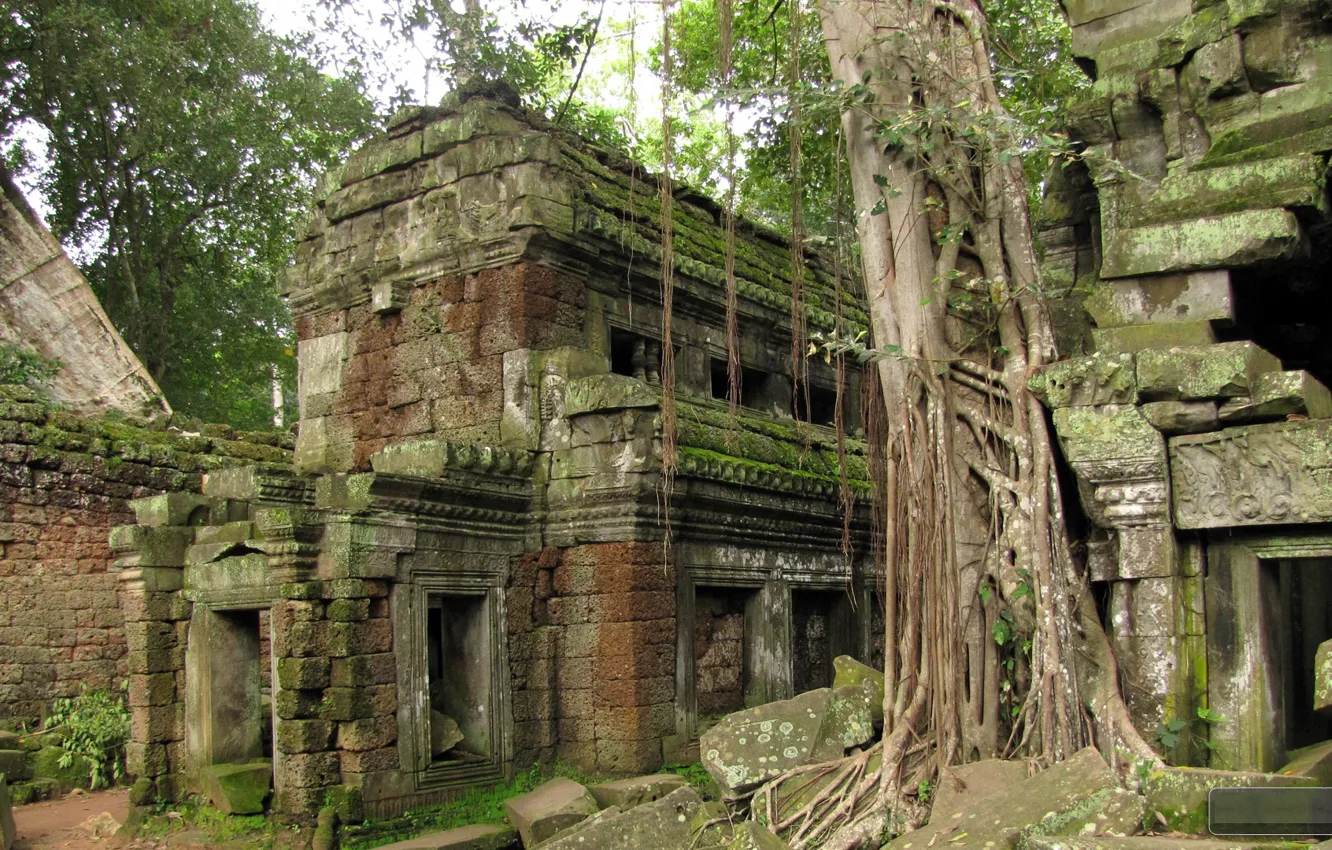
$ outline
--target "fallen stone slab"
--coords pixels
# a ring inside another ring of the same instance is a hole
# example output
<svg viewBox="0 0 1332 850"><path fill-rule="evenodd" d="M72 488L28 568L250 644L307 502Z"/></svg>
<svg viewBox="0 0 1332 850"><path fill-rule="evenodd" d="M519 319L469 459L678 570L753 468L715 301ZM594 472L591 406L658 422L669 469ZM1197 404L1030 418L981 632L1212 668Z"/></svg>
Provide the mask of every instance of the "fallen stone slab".
<svg viewBox="0 0 1332 850"><path fill-rule="evenodd" d="M446 752L462 741L464 737L454 719L432 708L430 723L431 747L432 755L437 756Z"/></svg>
<svg viewBox="0 0 1332 850"><path fill-rule="evenodd" d="M871 682L870 705L872 717L877 724L883 722L883 701L885 682L884 673L847 655L835 657L833 662L834 670L833 688L847 686L863 686L866 681Z"/></svg>
<svg viewBox="0 0 1332 850"><path fill-rule="evenodd" d="M1332 786L1332 740L1321 742L1289 753L1289 763L1276 772L1284 776L1302 776L1315 778L1320 786Z"/></svg>
<svg viewBox="0 0 1332 850"><path fill-rule="evenodd" d="M650 848L654 850L689 850L693 846L694 832L702 827L699 815L704 810L702 799L690 788L682 786L661 799L641 805L612 817L601 819L542 845L542 850L623 850L627 848Z"/></svg>
<svg viewBox="0 0 1332 850"><path fill-rule="evenodd" d="M954 809L933 816L926 826L898 837L886 846L894 850L920 850L932 846L954 849L964 847L986 850L1028 850L1032 837L1069 829L1071 824L1081 825L1096 815L1084 808L1090 798L1119 787L1117 778L1094 748L1089 747L1045 770L1023 779L997 787L978 786L975 791L954 791L955 797L945 800L945 807ZM974 776L992 781L1015 769L990 767ZM1109 794L1097 799L1111 803Z"/></svg>
<svg viewBox="0 0 1332 850"><path fill-rule="evenodd" d="M204 794L216 808L226 814L258 814L264 812L264 804L272 787L272 764L267 762L255 762L247 764L217 764L204 767L200 772Z"/></svg>
<svg viewBox="0 0 1332 850"><path fill-rule="evenodd" d="M430 834L384 846L378 850L508 850L518 842L518 835L512 827L491 825L471 825L455 829Z"/></svg>
<svg viewBox="0 0 1332 850"><path fill-rule="evenodd" d="M1143 787L1150 811L1158 812L1172 831L1197 835L1206 835L1208 824L1208 794L1213 788L1234 787L1305 787L1318 785L1317 779L1311 776L1286 776L1253 772L1228 771L1211 769L1166 767L1150 771L1144 780Z"/></svg>
<svg viewBox="0 0 1332 850"><path fill-rule="evenodd" d="M846 748L868 742L874 733L868 693L864 687L849 686L837 689L823 688L807 692L789 700L779 701L729 714L700 737L700 754L703 765L718 784L724 799L737 799L751 792L765 782L795 767L842 757Z"/></svg>
<svg viewBox="0 0 1332 850"><path fill-rule="evenodd" d="M622 810L627 810L642 804L655 801L688 784L683 777L673 774L657 774L615 781L592 786L588 789L600 807L605 808L615 806Z"/></svg>
<svg viewBox="0 0 1332 850"><path fill-rule="evenodd" d="M12 812L12 804L5 775L0 774L0 850L11 850L15 841L16 830Z"/></svg>
<svg viewBox="0 0 1332 850"><path fill-rule="evenodd" d="M529 850L564 829L573 825L598 811L597 801L583 785L566 778L556 778L545 783L532 791L505 801L505 810L510 823L518 832L524 847Z"/></svg>

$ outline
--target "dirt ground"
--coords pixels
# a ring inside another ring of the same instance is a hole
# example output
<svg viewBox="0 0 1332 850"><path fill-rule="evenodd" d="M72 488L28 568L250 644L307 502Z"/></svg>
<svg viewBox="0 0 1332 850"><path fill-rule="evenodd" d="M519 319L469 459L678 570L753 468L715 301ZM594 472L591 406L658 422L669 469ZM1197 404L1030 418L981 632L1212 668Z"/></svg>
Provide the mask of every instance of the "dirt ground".
<svg viewBox="0 0 1332 850"><path fill-rule="evenodd" d="M106 835L107 831L124 823L129 813L128 790L121 789L74 796L15 807L13 811L17 834L14 850L168 850L206 850L223 846L233 850L247 850L251 848L291 845L289 839L296 836L278 835L276 843L271 836L265 841L240 839L221 844L206 833L186 828L158 838L130 838L126 834Z"/></svg>

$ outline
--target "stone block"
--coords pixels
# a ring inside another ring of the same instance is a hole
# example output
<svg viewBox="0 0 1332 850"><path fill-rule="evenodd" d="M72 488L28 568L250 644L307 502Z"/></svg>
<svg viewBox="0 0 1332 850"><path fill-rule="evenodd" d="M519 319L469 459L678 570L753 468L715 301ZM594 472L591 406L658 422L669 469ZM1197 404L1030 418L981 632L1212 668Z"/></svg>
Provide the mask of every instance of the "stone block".
<svg viewBox="0 0 1332 850"><path fill-rule="evenodd" d="M675 774L656 774L594 785L588 789L600 807L605 808L614 806L623 811L660 799L670 793L688 784L684 778Z"/></svg>
<svg viewBox="0 0 1332 850"><path fill-rule="evenodd" d="M524 847L529 850L563 830L599 811L596 800L584 786L567 778L557 778L549 781L530 792L506 800L504 804L507 817L519 834Z"/></svg>
<svg viewBox="0 0 1332 850"><path fill-rule="evenodd" d="M301 658L289 657L278 659L277 665L278 683L281 689L298 690L320 689L329 686L331 663L328 658L320 657Z"/></svg>
<svg viewBox="0 0 1332 850"><path fill-rule="evenodd" d="M1260 787L1269 788L1314 786L1318 784L1314 777L1284 776L1262 773L1228 771L1196 768L1179 768L1168 767L1151 770L1143 781L1143 790L1150 810L1159 813L1172 831L1197 835L1206 835L1208 820L1208 795L1213 788L1230 787Z"/></svg>
<svg viewBox="0 0 1332 850"><path fill-rule="evenodd" d="M16 829L12 811L12 802L6 775L0 774L0 850L13 850L16 833Z"/></svg>
<svg viewBox="0 0 1332 850"><path fill-rule="evenodd" d="M518 839L517 833L512 828L492 825L472 825L440 832L432 833L408 840L382 846L379 850L509 850Z"/></svg>
<svg viewBox="0 0 1332 850"><path fill-rule="evenodd" d="M1140 406L1141 413L1153 426L1165 434L1172 435L1209 432L1218 428L1220 423L1217 404L1213 401L1197 401L1193 402L1173 401L1147 402Z"/></svg>
<svg viewBox="0 0 1332 850"><path fill-rule="evenodd" d="M1166 176L1148 201L1131 212L1133 225L1164 222L1232 212L1280 208L1297 209L1320 209L1323 205L1321 160L1316 155L1300 154L1207 169L1189 170L1181 169ZM1194 315L1190 319L1225 319L1233 316ZM1226 276L1224 270L1204 274ZM1229 307L1229 288L1227 283L1225 297ZM1163 304L1158 309L1171 309Z"/></svg>
<svg viewBox="0 0 1332 850"><path fill-rule="evenodd" d="M1263 349L1247 340L1209 345L1183 346L1143 351L1137 355L1137 379L1140 393L1145 400L1181 400L1186 401L1236 397L1250 395L1260 374L1281 371L1280 361Z"/></svg>
<svg viewBox="0 0 1332 850"><path fill-rule="evenodd" d="M22 781L30 778L31 774L27 762L27 752L20 750L0 750L0 773L6 776L13 781Z"/></svg>
<svg viewBox="0 0 1332 850"><path fill-rule="evenodd" d="M1277 772L1281 775L1290 776L1302 776L1314 778L1319 786L1332 787L1332 740L1289 752L1290 761Z"/></svg>
<svg viewBox="0 0 1332 850"><path fill-rule="evenodd" d="M1128 325L1230 320L1234 318L1234 306L1229 271L1218 270L1102 281L1084 305L1100 329Z"/></svg>
<svg viewBox="0 0 1332 850"><path fill-rule="evenodd" d="M694 843L695 822L704 803L693 790L682 786L659 800L641 805L628 811L589 819L566 834L555 837L546 847L553 850L617 850L621 848L652 846L666 850L688 850Z"/></svg>
<svg viewBox="0 0 1332 850"><path fill-rule="evenodd" d="M1080 828L1088 817L1093 818L1096 805L1121 807L1122 801L1111 797L1119 787L1117 778L1094 748L1089 747L1045 770L1025 778L1025 765L1002 767L985 761L948 770L952 776L941 779L940 798L927 826L898 837L885 846L890 850L904 850L944 844L957 832L965 832L968 846L1007 850L1024 847L1034 836L1049 834L1051 830L1067 830L1076 822ZM965 785L960 789L950 789L946 798L942 790L955 783Z"/></svg>
<svg viewBox="0 0 1332 850"><path fill-rule="evenodd" d="M249 764L219 764L206 766L199 772L204 794L214 806L225 814L258 814L264 812L264 804L272 788L273 770L271 763L258 762Z"/></svg>
<svg viewBox="0 0 1332 850"><path fill-rule="evenodd" d="M141 525L150 527L204 525L209 521L214 500L204 496L188 493L170 493L131 501L130 506L135 514L136 522Z"/></svg>
<svg viewBox="0 0 1332 850"><path fill-rule="evenodd" d="M1106 279L1220 268L1235 268L1270 260L1286 259L1293 255L1301 241L1300 227L1294 215L1282 208L1239 212L1180 222L1121 229L1108 232L1100 275Z"/></svg>
<svg viewBox="0 0 1332 850"><path fill-rule="evenodd" d="M1195 52L1183 71L1183 79L1196 99L1208 98L1217 99L1237 94L1248 89L1241 52L1241 40L1239 34L1231 34L1225 38L1203 45Z"/></svg>
<svg viewBox="0 0 1332 850"><path fill-rule="evenodd" d="M1327 420L1304 420L1229 428L1214 433L1172 437L1169 446L1171 467L1173 512L1177 526L1186 529L1316 522L1332 519L1332 494L1325 485L1332 468L1332 423Z"/></svg>
<svg viewBox="0 0 1332 850"><path fill-rule="evenodd" d="M1314 709L1326 713L1332 710L1332 640L1321 643L1316 653L1315 662Z"/></svg>
<svg viewBox="0 0 1332 850"><path fill-rule="evenodd" d="M566 413L569 418L583 414L630 408L652 408L660 405L660 393L646 383L625 375L605 374L570 381L566 386L565 401Z"/></svg>
<svg viewBox="0 0 1332 850"><path fill-rule="evenodd" d="M792 699L774 702L728 715L701 736L700 744L701 762L721 788L724 799L737 799L767 781L795 767L844 755L845 748L865 742L874 734L867 695L861 687L845 687L838 689L824 688L807 692Z"/></svg>
<svg viewBox="0 0 1332 850"><path fill-rule="evenodd" d="M1093 343L1097 352L1107 354L1122 354L1183 345L1208 345L1216 342L1216 335L1209 321L1162 324L1129 325L1109 328L1096 328L1092 330Z"/></svg>
<svg viewBox="0 0 1332 850"><path fill-rule="evenodd" d="M86 757L75 755L68 766L61 766L60 762L64 754L64 750L56 746L44 746L30 757L29 765L31 778L36 779L53 780L63 792L75 788L86 787L90 784L92 765Z"/></svg>
<svg viewBox="0 0 1332 850"><path fill-rule="evenodd" d="M1029 389L1048 407L1053 409L1062 407L1113 404L1133 404L1137 399L1136 377L1132 355L1099 353L1091 356L1059 361L1044 368L1028 382Z"/></svg>
<svg viewBox="0 0 1332 850"><path fill-rule="evenodd" d="M1238 422L1280 419L1295 415L1318 419L1332 418L1332 396L1323 384L1303 370L1269 372L1257 375L1249 398L1237 398L1221 407L1219 413L1221 420L1227 422Z"/></svg>
<svg viewBox="0 0 1332 850"><path fill-rule="evenodd" d="M283 754L321 752L329 748L336 725L330 721L311 719L278 719L275 736L278 751Z"/></svg>

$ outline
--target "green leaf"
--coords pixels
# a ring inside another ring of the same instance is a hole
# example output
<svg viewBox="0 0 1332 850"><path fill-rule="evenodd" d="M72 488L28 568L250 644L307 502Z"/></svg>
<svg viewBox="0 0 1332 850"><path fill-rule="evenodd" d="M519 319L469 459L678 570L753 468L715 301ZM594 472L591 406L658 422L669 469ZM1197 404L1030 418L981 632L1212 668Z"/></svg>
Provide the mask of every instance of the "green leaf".
<svg viewBox="0 0 1332 850"><path fill-rule="evenodd" d="M880 186L886 187L890 184L886 175L876 173L873 176L873 181Z"/></svg>
<svg viewBox="0 0 1332 850"><path fill-rule="evenodd" d="M1008 622L1002 618L994 624L992 631L993 638L998 645L1002 646L1007 644L1012 637L1012 629Z"/></svg>
<svg viewBox="0 0 1332 850"><path fill-rule="evenodd" d="M978 590L978 593L983 603L988 604L992 597L992 592L988 584L981 584Z"/></svg>
<svg viewBox="0 0 1332 850"><path fill-rule="evenodd" d="M873 206L870 211L870 215L878 215L886 212L886 201L884 198L880 197Z"/></svg>

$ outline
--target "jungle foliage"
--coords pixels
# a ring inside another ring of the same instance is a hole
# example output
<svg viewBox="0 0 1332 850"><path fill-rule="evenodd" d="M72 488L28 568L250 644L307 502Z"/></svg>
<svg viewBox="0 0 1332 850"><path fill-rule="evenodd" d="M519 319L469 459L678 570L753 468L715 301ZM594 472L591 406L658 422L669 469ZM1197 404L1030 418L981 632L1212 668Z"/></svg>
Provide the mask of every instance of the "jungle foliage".
<svg viewBox="0 0 1332 850"><path fill-rule="evenodd" d="M50 226L85 272L113 322L179 412L205 420L257 428L273 424L272 392L275 380L294 399L294 343L289 313L276 294L276 278L289 259L316 177L371 127L372 109L356 79L335 79L323 74L302 42L277 38L263 29L256 8L239 0L175 0L166 4L128 0L15 0L0 17L0 135L11 163L37 168ZM47 138L47 161L34 164L33 136Z"/></svg>

